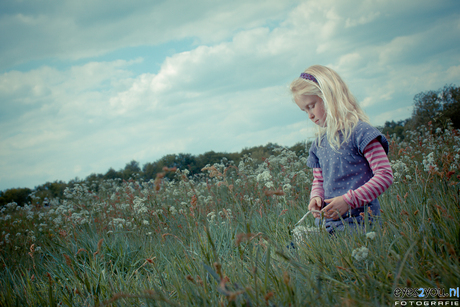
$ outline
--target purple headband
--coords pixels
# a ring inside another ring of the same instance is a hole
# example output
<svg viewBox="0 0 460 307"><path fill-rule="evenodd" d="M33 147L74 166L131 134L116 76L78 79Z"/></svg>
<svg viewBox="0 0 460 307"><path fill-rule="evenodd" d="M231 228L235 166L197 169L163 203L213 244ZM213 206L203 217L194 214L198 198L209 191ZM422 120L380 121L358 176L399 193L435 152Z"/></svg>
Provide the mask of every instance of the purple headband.
<svg viewBox="0 0 460 307"><path fill-rule="evenodd" d="M310 74L306 73L301 73L300 76L300 78L307 79L305 80L310 80L316 83L317 85L318 83L318 82L314 76Z"/></svg>

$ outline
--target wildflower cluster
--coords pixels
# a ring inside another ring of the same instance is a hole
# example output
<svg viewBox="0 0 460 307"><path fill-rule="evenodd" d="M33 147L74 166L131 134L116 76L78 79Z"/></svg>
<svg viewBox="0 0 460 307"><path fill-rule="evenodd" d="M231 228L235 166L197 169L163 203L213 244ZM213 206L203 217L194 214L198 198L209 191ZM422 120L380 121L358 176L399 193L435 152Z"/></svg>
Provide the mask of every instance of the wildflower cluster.
<svg viewBox="0 0 460 307"><path fill-rule="evenodd" d="M102 180L96 185L90 182L77 182L65 189L65 199L50 199L50 207L19 206L13 202L0 209L0 260L5 270L1 270L0 305L133 305L146 305L152 300L162 305L213 305L367 305L371 303L386 305L393 299L390 294L392 287L411 283L452 285L460 273L458 262L458 201L460 149L459 132L452 129L432 131L429 125L408 133L404 142L391 140L389 157L396 181L381 197L381 223L366 226L366 233L338 233L331 236L308 217L298 227L295 223L307 212L313 172L306 165L306 157L280 147L274 150L274 154L260 161L247 155L238 163L226 160L205 167L199 175L191 176L188 170L165 168L154 180L144 181L138 177L130 180ZM285 249L292 241L296 247L294 252ZM376 286L382 294L375 299Z"/></svg>
<svg viewBox="0 0 460 307"><path fill-rule="evenodd" d="M431 123L426 126L420 126L418 130L406 131L405 141L401 142L392 141L391 148L391 157L396 157L396 159L391 159L391 165L394 173L395 183L407 183L415 180L416 184L424 183L426 175L449 179L451 185L457 185L460 173L460 133L450 127L443 129L437 128L435 133L432 128Z"/></svg>

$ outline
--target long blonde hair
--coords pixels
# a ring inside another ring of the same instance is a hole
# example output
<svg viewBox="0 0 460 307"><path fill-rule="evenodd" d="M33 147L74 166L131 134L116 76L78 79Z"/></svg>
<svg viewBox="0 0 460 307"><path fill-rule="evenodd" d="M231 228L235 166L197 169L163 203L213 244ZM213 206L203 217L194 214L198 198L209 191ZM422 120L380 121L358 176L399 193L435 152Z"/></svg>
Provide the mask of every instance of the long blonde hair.
<svg viewBox="0 0 460 307"><path fill-rule="evenodd" d="M318 127L318 145L320 145L322 136L326 134L328 140L333 149L339 149L342 144L347 142L359 120L370 124L368 116L364 112L358 104L356 100L349 90L348 87L335 71L327 67L319 65L313 65L305 70L304 72L313 76L318 81L316 82L299 77L291 83L290 88L293 96L308 95L317 95L323 100L326 113L326 123L325 127Z"/></svg>

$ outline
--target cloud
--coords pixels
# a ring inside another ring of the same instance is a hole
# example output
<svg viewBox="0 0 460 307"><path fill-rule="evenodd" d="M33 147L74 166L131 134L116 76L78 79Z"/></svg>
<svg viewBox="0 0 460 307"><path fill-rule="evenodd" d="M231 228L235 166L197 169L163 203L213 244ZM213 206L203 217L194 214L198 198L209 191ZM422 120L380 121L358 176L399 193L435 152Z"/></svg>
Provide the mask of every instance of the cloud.
<svg viewBox="0 0 460 307"><path fill-rule="evenodd" d="M435 5L429 1L410 2L382 1L326 1L185 2L165 1L134 6L116 2L107 9L101 1L81 2L64 1L50 6L31 4L10 9L0 18L1 36L7 44L0 45L0 66L4 71L0 78L0 172L9 176L0 180L0 187L31 186L58 179L68 180L76 176L84 177L93 172L103 173L110 167L118 169L133 159L143 163L152 162L167 154L184 152L198 155L206 151L238 151L243 148L274 142L287 146L314 136L314 127L291 100L287 85L311 64L324 64L337 70L357 97L375 125L383 125L386 120L400 120L410 116L413 96L420 91L437 88L460 78L458 55L459 21L449 1L441 1ZM135 73L134 67L144 65L146 58L153 57L158 49L149 49L153 54L143 54L136 46L156 45L179 40L190 40L185 50L160 58L159 69ZM139 51L117 59L93 58L121 48ZM26 63L38 60L37 69L8 69L20 62ZM428 12L430 17L426 21L419 16Z"/></svg>
<svg viewBox="0 0 460 307"><path fill-rule="evenodd" d="M405 106L407 107L399 108L395 109L384 113L382 113L374 117L373 120L376 124L375 125L383 126L386 121L395 121L395 122L406 119L411 117L412 113L412 107L411 107Z"/></svg>
<svg viewBox="0 0 460 307"><path fill-rule="evenodd" d="M380 12L376 12L370 11L372 12L368 12L367 15L363 16L360 17L355 19L349 18L346 19L345 27L348 28L357 26L367 24L373 21L380 16Z"/></svg>
<svg viewBox="0 0 460 307"><path fill-rule="evenodd" d="M28 107L0 123L0 128L8 133L0 133L0 140L5 147L0 152L0 168L11 173L7 181L11 183L24 177L25 171L14 171L20 165L34 167L33 175L43 181L59 178L66 180L94 172L104 172L110 167L122 167L125 162L134 159L144 162L151 162L169 153L188 152L199 154L205 150L238 151L243 147L280 140L294 142L294 136L301 137L282 125L291 123L290 112L280 101L291 103L284 86L233 90L219 90L229 86L228 82L216 81L221 85L212 87L212 95L206 92L206 86L199 88L200 83L192 78L181 81L170 76L172 71L190 71L189 64L198 69L197 74L205 83L214 77L206 76L208 72L196 59L185 54L183 58L178 56L173 65L166 63L158 75L145 73L133 79L128 69L132 62L122 61L99 63L89 63L62 71L46 67L28 72L7 72L0 79L2 95L15 97L15 102ZM30 93L38 86L48 90L34 96ZM167 88L157 87L162 77ZM269 129L262 121L272 118ZM283 138L284 132L289 132L292 138ZM11 80L17 86L7 89ZM201 57L203 51L199 51L196 56ZM8 110L12 103L3 107ZM206 50L208 55L214 51Z"/></svg>
<svg viewBox="0 0 460 307"><path fill-rule="evenodd" d="M122 47L148 45L156 45L169 41L180 40L186 38L196 38L199 43L211 43L228 39L239 29L252 28L282 18L286 9L293 5L294 1L231 1L196 1L192 2L182 1L137 1L135 5L131 2L116 1L108 5L103 1L67 1L52 3L30 4L30 9L18 4L11 9L5 8L0 24L2 45L0 47L0 67L4 68L33 59L43 59L54 57L71 60L99 56Z"/></svg>

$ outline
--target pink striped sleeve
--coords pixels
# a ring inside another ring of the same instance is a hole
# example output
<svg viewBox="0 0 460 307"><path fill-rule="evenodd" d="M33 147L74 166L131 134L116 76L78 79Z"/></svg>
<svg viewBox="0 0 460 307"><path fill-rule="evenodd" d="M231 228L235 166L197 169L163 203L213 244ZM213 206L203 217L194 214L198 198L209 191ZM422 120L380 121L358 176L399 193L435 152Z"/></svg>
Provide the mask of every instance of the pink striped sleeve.
<svg viewBox="0 0 460 307"><path fill-rule="evenodd" d="M321 168L313 168L313 176L314 176L310 198L311 199L315 197L319 197L324 200L323 178Z"/></svg>
<svg viewBox="0 0 460 307"><path fill-rule="evenodd" d="M364 150L364 156L367 160L374 175L369 181L357 189L355 190L351 190L343 196L345 200L352 208L356 208L370 202L375 199L385 191L393 182L393 175L388 158L380 142L376 139L375 139L369 143Z"/></svg>

